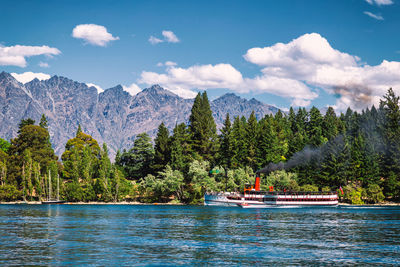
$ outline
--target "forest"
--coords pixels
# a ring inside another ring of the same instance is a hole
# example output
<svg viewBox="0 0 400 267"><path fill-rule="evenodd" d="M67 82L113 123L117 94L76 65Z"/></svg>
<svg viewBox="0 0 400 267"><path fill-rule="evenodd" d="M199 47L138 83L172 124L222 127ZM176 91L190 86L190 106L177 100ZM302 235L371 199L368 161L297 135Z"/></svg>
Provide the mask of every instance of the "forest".
<svg viewBox="0 0 400 267"><path fill-rule="evenodd" d="M0 201L39 201L48 198L49 192L55 192L59 182L60 198L72 202L84 202L97 201L106 202L137 201L147 203L161 202L194 204L201 203L205 191L242 191L245 184L254 182L255 173L261 169L267 170L261 174L262 190L274 185L274 190L305 191L337 191L342 202L356 204L390 202L398 202L400 198L400 120L399 97L390 88L382 98L378 107L373 107L357 112L348 108L345 113L337 114L331 106L323 114L316 106L308 110L304 108L294 109L257 119L253 112L249 118L241 117L230 118L227 113L223 127L217 131L206 92L199 93L194 100L188 124L177 124L171 134L163 123L159 126L156 138L152 140L147 133L138 134L131 149L117 152L114 163L110 160L107 144L100 146L96 140L78 127L76 135L65 144L65 150L60 159L55 155L51 145L46 116L43 115L38 125L31 118L23 119L19 125L18 136L8 141L0 138Z"/></svg>

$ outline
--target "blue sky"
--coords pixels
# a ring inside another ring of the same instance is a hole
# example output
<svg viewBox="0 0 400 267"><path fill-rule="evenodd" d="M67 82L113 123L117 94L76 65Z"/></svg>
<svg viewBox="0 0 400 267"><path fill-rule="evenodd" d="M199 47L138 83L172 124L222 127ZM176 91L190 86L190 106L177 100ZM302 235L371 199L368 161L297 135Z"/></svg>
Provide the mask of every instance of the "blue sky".
<svg viewBox="0 0 400 267"><path fill-rule="evenodd" d="M121 84L133 94L155 82L182 96L189 97L199 90L206 90L211 98L215 98L227 92L232 92L247 98L255 98L266 103L286 108L290 106L311 106L324 107L331 104L341 111L348 106L358 109L375 104L390 86L400 94L400 0L331 0L229 1L17 1L0 1L1 10L0 23L0 70L18 74L29 72L64 76L82 82L95 84L105 89ZM160 42L151 43L150 38Z"/></svg>

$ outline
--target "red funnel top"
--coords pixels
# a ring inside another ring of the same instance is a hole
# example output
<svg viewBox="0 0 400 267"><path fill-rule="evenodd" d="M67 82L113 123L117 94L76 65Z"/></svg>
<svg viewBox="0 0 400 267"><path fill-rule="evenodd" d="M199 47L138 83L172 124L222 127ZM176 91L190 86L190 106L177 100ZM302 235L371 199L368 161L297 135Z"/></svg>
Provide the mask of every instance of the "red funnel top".
<svg viewBox="0 0 400 267"><path fill-rule="evenodd" d="M253 188L257 191L260 191L260 178L257 174L255 181L255 188Z"/></svg>

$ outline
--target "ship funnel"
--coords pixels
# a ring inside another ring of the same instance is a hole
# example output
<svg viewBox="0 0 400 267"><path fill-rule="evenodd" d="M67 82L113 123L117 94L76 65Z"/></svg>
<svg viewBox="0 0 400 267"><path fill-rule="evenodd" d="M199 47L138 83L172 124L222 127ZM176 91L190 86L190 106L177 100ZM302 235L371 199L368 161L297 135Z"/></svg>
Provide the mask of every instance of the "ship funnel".
<svg viewBox="0 0 400 267"><path fill-rule="evenodd" d="M255 181L255 185L254 189L257 191L260 191L260 176L258 172L256 175Z"/></svg>

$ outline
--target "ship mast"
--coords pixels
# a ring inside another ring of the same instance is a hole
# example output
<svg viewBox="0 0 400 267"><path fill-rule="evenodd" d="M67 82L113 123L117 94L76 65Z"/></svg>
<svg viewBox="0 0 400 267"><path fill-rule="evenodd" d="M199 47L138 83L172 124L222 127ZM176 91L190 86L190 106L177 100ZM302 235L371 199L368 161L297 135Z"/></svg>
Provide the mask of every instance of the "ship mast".
<svg viewBox="0 0 400 267"><path fill-rule="evenodd" d="M51 184L51 177L50 168L48 172L49 172L49 193L48 200L51 200L52 189Z"/></svg>
<svg viewBox="0 0 400 267"><path fill-rule="evenodd" d="M59 201L59 174L57 174L57 201Z"/></svg>

